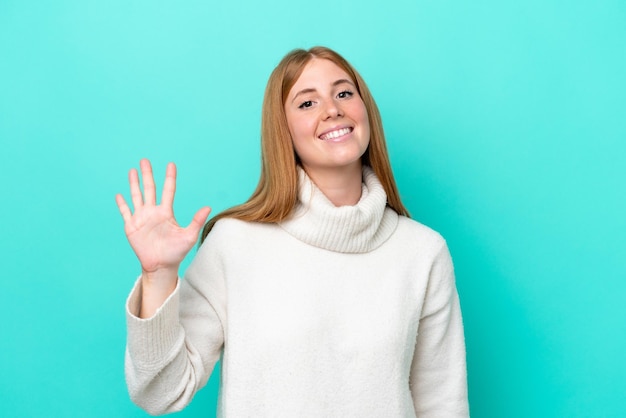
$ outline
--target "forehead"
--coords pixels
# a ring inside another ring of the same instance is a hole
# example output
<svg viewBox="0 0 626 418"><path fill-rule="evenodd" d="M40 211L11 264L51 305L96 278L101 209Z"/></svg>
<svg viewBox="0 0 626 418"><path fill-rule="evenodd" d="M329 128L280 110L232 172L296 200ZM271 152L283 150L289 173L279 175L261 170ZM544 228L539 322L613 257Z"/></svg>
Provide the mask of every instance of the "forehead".
<svg viewBox="0 0 626 418"><path fill-rule="evenodd" d="M290 94L305 88L321 88L329 86L337 80L345 79L354 82L350 76L340 67L330 60L324 59L314 58L307 63L299 77L296 81L291 90Z"/></svg>

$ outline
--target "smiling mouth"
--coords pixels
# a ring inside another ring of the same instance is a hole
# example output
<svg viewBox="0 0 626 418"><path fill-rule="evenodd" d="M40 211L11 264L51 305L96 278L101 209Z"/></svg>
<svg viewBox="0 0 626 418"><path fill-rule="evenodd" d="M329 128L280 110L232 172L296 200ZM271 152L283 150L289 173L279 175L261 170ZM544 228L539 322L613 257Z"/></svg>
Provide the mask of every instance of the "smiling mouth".
<svg viewBox="0 0 626 418"><path fill-rule="evenodd" d="M323 134L318 137L322 140L328 140L338 138L347 134L353 131L353 128L342 128Z"/></svg>

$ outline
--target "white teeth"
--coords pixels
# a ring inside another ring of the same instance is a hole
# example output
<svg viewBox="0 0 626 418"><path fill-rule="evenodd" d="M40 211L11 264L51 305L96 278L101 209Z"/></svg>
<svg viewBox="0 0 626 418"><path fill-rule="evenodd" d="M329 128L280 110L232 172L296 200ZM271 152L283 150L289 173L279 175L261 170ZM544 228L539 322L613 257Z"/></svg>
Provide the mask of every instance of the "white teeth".
<svg viewBox="0 0 626 418"><path fill-rule="evenodd" d="M320 139L324 140L333 139L347 134L351 132L351 128L343 128L333 131L332 131L321 136Z"/></svg>

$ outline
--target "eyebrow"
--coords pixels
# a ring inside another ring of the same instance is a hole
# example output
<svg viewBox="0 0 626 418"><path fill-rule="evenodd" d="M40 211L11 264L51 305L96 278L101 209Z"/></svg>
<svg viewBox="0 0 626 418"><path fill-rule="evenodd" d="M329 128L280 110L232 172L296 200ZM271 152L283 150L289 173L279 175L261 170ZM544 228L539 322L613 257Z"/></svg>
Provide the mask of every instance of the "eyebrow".
<svg viewBox="0 0 626 418"><path fill-rule="evenodd" d="M355 84L350 80L348 79L338 79L332 83L332 86L335 87L341 84L342 84L346 83L351 85L356 88ZM297 93L296 94L292 100L292 104L294 102L299 95L309 93L315 92L317 90L314 88L306 88L302 90L301 90Z"/></svg>

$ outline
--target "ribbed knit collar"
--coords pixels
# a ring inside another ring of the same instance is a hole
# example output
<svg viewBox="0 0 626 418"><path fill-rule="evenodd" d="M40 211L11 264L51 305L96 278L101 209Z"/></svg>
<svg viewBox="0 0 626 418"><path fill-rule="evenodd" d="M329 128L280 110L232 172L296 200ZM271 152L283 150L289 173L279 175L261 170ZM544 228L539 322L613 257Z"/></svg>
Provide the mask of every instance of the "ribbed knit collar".
<svg viewBox="0 0 626 418"><path fill-rule="evenodd" d="M361 253L368 252L382 245L393 233L398 223L398 214L386 205L387 197L382 185L370 167L364 166L361 198L356 205L335 207L306 174L303 169L299 168L299 184L298 201L291 216L280 223L281 227L298 239L308 244L328 250L345 253Z"/></svg>

